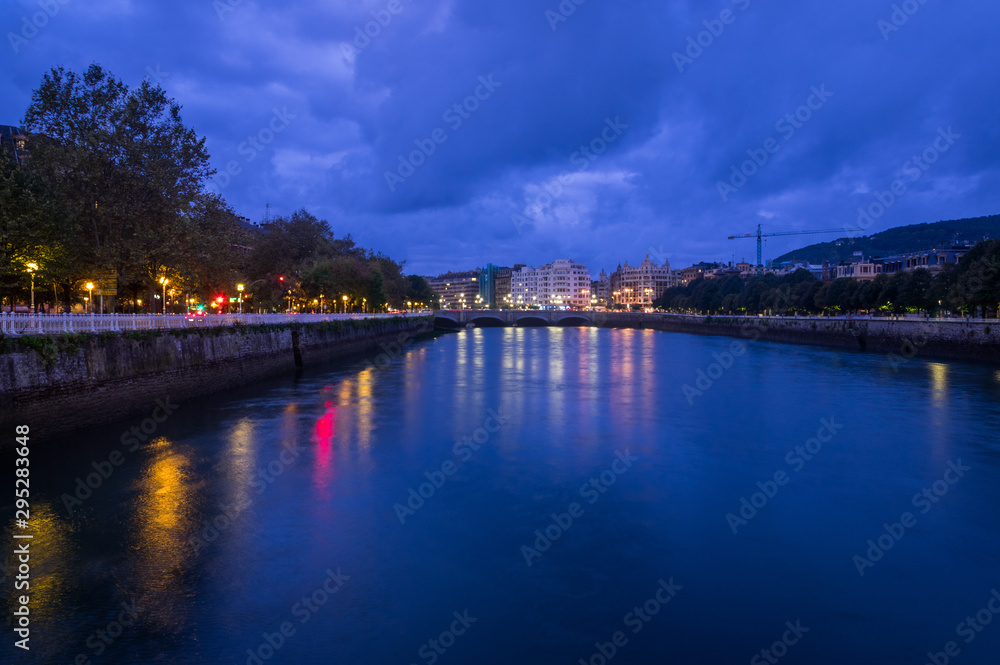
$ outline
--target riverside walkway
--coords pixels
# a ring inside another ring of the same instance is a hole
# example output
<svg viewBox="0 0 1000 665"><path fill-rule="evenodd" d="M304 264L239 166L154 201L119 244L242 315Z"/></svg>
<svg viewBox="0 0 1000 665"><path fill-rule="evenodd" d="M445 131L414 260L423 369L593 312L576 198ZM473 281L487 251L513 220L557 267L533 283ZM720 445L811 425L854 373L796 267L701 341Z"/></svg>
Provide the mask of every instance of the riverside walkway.
<svg viewBox="0 0 1000 665"><path fill-rule="evenodd" d="M93 333L156 330L208 328L221 326L301 323L428 316L426 312L374 314L216 314L197 316L186 314L64 314L0 313L0 334L13 336L39 334Z"/></svg>

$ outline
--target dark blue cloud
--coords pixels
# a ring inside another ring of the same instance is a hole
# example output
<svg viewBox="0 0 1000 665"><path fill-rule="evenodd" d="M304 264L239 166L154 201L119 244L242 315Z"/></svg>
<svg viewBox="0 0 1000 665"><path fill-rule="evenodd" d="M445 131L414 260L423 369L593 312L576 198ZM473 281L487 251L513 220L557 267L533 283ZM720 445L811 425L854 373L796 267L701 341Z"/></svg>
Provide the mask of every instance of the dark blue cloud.
<svg viewBox="0 0 1000 665"><path fill-rule="evenodd" d="M753 255L752 243L730 243L725 236L763 223L771 228L802 229L851 226L859 208L904 175L907 162L932 144L940 127L961 135L869 229L993 213L1000 211L999 129L994 121L998 97L1000 50L993 35L1000 9L988 3L945 4L928 0L893 31L893 2L766 3L755 0L699 2L511 0L505 3L453 0L265 3L246 0L189 0L166 4L110 0L57 4L60 10L14 51L7 36L0 85L0 122L17 122L45 70L57 64L80 70L97 61L130 83L154 76L183 105L185 120L207 137L215 168L239 167L222 192L244 215L259 219L268 203L280 214L304 205L368 245L407 260L414 271L429 273L487 263L541 263L571 257L598 271L655 251L676 264ZM780 140L780 148L724 202L717 184L771 139ZM808 102L814 86L834 93L790 136L775 123ZM0 27L16 35L41 6L24 0L0 7ZM629 126L594 159L580 160L580 146L597 145L608 120ZM422 147L431 154L401 182L386 183L386 171L399 175L399 160ZM769 242L771 256L820 236ZM279 133L267 133L276 112L287 120ZM471 97L465 116L452 109ZM484 95L481 77L496 84Z"/></svg>

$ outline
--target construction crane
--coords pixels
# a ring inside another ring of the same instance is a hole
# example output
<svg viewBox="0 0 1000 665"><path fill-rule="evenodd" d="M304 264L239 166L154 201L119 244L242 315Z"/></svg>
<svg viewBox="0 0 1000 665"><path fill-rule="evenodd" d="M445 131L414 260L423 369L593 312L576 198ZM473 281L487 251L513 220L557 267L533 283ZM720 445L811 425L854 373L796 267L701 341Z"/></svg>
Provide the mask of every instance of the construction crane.
<svg viewBox="0 0 1000 665"><path fill-rule="evenodd" d="M839 229L779 232L763 233L761 225L759 223L755 234L732 235L727 238L733 240L738 239L753 238L757 238L757 259L756 274L759 276L763 274L762 251L763 238L768 237L813 234L836 233L851 233L856 232L856 229Z"/></svg>

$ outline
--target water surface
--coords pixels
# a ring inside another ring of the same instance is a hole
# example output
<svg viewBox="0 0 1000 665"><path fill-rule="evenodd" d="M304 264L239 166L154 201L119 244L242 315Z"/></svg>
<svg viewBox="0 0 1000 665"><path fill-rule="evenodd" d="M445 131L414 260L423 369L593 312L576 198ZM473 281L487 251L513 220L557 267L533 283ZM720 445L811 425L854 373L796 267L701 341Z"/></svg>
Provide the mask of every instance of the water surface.
<svg viewBox="0 0 1000 665"><path fill-rule="evenodd" d="M469 330L411 347L398 357L361 359L195 401L169 395L180 407L140 446L126 434L143 416L38 445L32 451L34 602L32 652L27 656L5 644L3 662L120 663L599 663L613 652L614 663L745 663L784 638L772 652L788 663L923 663L954 640L962 665L995 664L1000 653L1000 618L976 630L959 624L988 606L992 589L1000 589L1000 442L1000 373L995 368L914 359L894 371L886 357L747 341L743 355L728 358L735 340L627 330L518 328ZM67 497L117 449L125 460L79 505ZM888 524L899 536L873 565L858 564ZM909 512L911 527L893 527ZM928 487L934 500L913 498Z"/></svg>

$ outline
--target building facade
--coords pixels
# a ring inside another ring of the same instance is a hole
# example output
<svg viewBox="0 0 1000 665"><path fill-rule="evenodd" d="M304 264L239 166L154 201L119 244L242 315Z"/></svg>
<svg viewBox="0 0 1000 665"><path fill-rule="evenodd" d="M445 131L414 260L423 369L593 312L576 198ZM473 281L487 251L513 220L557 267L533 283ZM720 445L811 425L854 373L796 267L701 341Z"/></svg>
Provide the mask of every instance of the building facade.
<svg viewBox="0 0 1000 665"><path fill-rule="evenodd" d="M654 301L662 295L664 291L676 285L675 273L670 269L669 261L665 260L662 265L655 264L647 254L641 265L632 266L626 261L624 266L619 265L617 269L609 278L610 297L612 304L630 307L651 307Z"/></svg>
<svg viewBox="0 0 1000 665"><path fill-rule="evenodd" d="M483 307L493 309L511 307L511 279L512 269L508 267L502 267L489 264L481 271L479 279L479 298Z"/></svg>
<svg viewBox="0 0 1000 665"><path fill-rule="evenodd" d="M972 247L968 246L956 246L948 249L935 249L913 252L876 259L882 266L882 272L886 274L893 274L904 271L912 271L922 268L936 274L946 269L948 265L956 265Z"/></svg>
<svg viewBox="0 0 1000 665"><path fill-rule="evenodd" d="M838 265L836 273L837 278L849 278L861 281L873 281L883 270L883 264L869 260L864 260L853 263L848 263L844 262Z"/></svg>
<svg viewBox="0 0 1000 665"><path fill-rule="evenodd" d="M482 271L478 269L464 272L448 272L435 277L425 277L430 287L440 298L440 308L445 309L464 309L477 307L480 302L480 279Z"/></svg>
<svg viewBox="0 0 1000 665"><path fill-rule="evenodd" d="M495 307L505 309L510 309L513 305L511 298L511 284L512 268L502 267L497 270L495 282L495 291L494 295Z"/></svg>
<svg viewBox="0 0 1000 665"><path fill-rule="evenodd" d="M681 276L680 285L686 286L697 279L707 277L712 274L717 270L721 268L726 268L725 264L717 263L702 262L681 270Z"/></svg>
<svg viewBox="0 0 1000 665"><path fill-rule="evenodd" d="M608 308L612 303L611 296L610 277L603 268L598 279L592 280L591 287L591 305L596 308L599 307Z"/></svg>
<svg viewBox="0 0 1000 665"><path fill-rule="evenodd" d="M843 262L836 266L836 278L849 278L861 281L872 281L880 274L893 275L897 273L925 269L934 274L942 272L950 265L956 265L972 247L958 246L946 249L935 249L912 252L886 257L870 259L861 258L851 263Z"/></svg>
<svg viewBox="0 0 1000 665"><path fill-rule="evenodd" d="M0 149L6 150L10 152L18 164L23 166L27 157L26 142L26 138L20 128L15 126L0 125Z"/></svg>
<svg viewBox="0 0 1000 665"><path fill-rule="evenodd" d="M591 279L586 267L570 260L561 259L537 268L525 266L512 273L511 280L512 300L515 307L537 307L545 309L571 308L578 309L588 309L591 305Z"/></svg>

